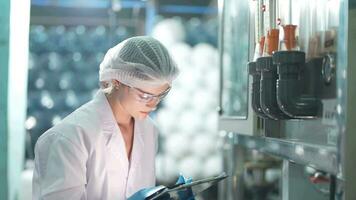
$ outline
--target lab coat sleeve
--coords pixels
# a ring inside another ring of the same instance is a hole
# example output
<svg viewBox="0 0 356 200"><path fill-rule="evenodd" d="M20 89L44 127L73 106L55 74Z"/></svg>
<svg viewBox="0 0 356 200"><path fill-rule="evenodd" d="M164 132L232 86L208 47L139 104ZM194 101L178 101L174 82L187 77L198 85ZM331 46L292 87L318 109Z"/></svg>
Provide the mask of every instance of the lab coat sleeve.
<svg viewBox="0 0 356 200"><path fill-rule="evenodd" d="M35 169L33 183L34 200L86 200L86 190L85 186L87 182L86 177L86 161L88 156L87 153L74 142L60 134L52 134L38 143L35 150Z"/></svg>

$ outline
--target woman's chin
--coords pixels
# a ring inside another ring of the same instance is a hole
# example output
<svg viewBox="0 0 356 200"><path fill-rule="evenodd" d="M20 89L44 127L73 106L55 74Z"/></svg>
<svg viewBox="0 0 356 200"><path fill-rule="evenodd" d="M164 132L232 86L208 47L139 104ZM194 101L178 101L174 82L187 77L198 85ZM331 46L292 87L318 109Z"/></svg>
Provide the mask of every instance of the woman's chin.
<svg viewBox="0 0 356 200"><path fill-rule="evenodd" d="M146 117L150 114L147 112L139 112L139 114L137 116L138 119L143 119L148 118Z"/></svg>

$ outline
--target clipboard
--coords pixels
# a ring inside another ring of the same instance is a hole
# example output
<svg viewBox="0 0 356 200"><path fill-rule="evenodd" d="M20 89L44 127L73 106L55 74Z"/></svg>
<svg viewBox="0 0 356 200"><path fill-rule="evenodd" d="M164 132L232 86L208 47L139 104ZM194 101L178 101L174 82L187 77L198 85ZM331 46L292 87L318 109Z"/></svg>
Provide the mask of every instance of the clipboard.
<svg viewBox="0 0 356 200"><path fill-rule="evenodd" d="M188 195L187 194L195 196L203 191L216 184L220 181L228 177L225 172L220 174L221 175L216 176L187 183L175 185L172 187L167 188L167 187L158 191L145 199L150 200L178 200L183 198L184 200L184 195Z"/></svg>

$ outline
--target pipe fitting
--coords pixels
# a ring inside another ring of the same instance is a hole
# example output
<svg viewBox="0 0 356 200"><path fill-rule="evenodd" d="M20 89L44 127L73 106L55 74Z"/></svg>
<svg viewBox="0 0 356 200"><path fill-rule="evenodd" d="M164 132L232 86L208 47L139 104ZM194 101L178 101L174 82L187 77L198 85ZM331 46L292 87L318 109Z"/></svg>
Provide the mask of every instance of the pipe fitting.
<svg viewBox="0 0 356 200"><path fill-rule="evenodd" d="M305 70L306 66L305 59L305 53L300 51L280 51L273 54L273 63L277 65L277 72L279 76L276 87L277 87L277 100L279 107L284 113L293 118L315 118L317 115L321 107L321 103L315 94L306 94L305 88L307 88L305 77ZM311 87L315 87L315 85L311 85ZM313 91L317 90L312 88Z"/></svg>
<svg viewBox="0 0 356 200"><path fill-rule="evenodd" d="M248 65L248 69L249 73L252 77L251 99L251 104L253 109L257 115L263 118L265 118L267 117L262 110L260 103L260 86L261 72L257 70L256 62L249 62Z"/></svg>
<svg viewBox="0 0 356 200"><path fill-rule="evenodd" d="M290 117L281 111L278 105L277 101L276 86L276 82L278 78L277 70L277 66L273 64L273 61L271 56L267 56L269 57L262 57L258 58L256 62L257 64L257 71L261 71L260 90L260 105L263 112L266 115L270 118L275 120L286 119L290 119Z"/></svg>

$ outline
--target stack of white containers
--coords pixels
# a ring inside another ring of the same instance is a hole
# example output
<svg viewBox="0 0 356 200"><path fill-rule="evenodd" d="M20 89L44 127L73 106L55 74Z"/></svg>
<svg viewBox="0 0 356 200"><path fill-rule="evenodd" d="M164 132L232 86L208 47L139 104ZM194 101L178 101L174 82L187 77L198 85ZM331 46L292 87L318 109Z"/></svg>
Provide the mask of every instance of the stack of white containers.
<svg viewBox="0 0 356 200"><path fill-rule="evenodd" d="M180 75L174 82L171 92L162 103L162 108L158 110L156 122L160 130L160 143L161 147L156 159L157 177L158 181L165 182L173 182L181 172L184 176L197 179L215 175L221 172L222 168L221 154L218 147L219 138L217 132L218 114L216 109L218 105L219 74L218 59L218 50L210 44L204 43L200 43L192 47L184 42L185 34L184 27L180 19L164 19L156 25L152 33L153 37L161 41L168 49L180 70Z"/></svg>

